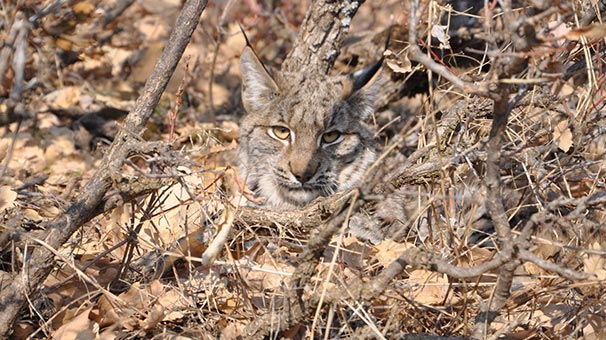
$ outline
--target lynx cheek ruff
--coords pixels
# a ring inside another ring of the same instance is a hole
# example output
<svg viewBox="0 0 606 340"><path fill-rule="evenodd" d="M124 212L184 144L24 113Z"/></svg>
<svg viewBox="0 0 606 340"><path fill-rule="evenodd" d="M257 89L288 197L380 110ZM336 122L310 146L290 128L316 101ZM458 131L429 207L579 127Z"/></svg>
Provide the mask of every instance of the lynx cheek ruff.
<svg viewBox="0 0 606 340"><path fill-rule="evenodd" d="M272 77L250 46L246 46L240 58L240 69L242 77L242 101L247 114L241 123L241 143L239 156L241 173L248 186L257 196L265 198L262 204L273 209L286 210L300 207L320 196L327 196L356 186L367 169L376 158L372 127L365 123L374 110L374 102L379 88L377 64L349 76L329 76L315 72L281 72Z"/></svg>

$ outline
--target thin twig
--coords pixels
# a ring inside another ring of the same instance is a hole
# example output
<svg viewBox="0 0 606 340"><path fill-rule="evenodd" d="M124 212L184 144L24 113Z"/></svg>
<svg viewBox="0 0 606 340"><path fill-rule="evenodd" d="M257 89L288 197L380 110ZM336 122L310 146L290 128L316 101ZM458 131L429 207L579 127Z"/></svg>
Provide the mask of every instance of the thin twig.
<svg viewBox="0 0 606 340"><path fill-rule="evenodd" d="M434 61L421 51L420 47L418 45L417 29L420 15L417 13L419 6L419 0L410 0L409 30L408 35L408 56L410 60L416 61L423 65L428 69L444 78L456 87L468 94L475 94L481 96L498 100L499 93L490 89L494 86L489 83L470 83L464 81L448 70L448 68L441 64Z"/></svg>

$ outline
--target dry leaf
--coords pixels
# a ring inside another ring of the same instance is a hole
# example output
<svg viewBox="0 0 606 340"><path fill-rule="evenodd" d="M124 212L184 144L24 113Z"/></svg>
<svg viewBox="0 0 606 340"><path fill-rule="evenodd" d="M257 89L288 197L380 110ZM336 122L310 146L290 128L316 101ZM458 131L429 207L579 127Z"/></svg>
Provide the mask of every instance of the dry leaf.
<svg viewBox="0 0 606 340"><path fill-rule="evenodd" d="M34 222L38 222L42 221L42 218L38 212L39 211L37 211L33 209L24 209L23 212L24 216Z"/></svg>
<svg viewBox="0 0 606 340"><path fill-rule="evenodd" d="M133 285L131 285L127 291L120 294L119 297L126 303L131 307L142 310L147 309L149 301L146 292L146 287L142 287L142 286L139 282L135 282Z"/></svg>
<svg viewBox="0 0 606 340"><path fill-rule="evenodd" d="M44 151L38 146L23 146L20 150L24 156L25 154L27 158L14 158L11 162L11 167L20 168L26 168L34 173L41 173L47 168L47 164L44 158Z"/></svg>
<svg viewBox="0 0 606 340"><path fill-rule="evenodd" d="M431 31L431 35L440 41L439 49L449 49L451 48L449 44L449 38L450 38L447 33L448 29L448 26L444 25L433 25Z"/></svg>
<svg viewBox="0 0 606 340"><path fill-rule="evenodd" d="M408 73L412 71L412 64L408 58L406 54L399 56L395 54L390 50L386 50L384 53L385 62L390 69L394 72L399 73L404 73L402 74Z"/></svg>
<svg viewBox="0 0 606 340"><path fill-rule="evenodd" d="M573 144L572 141L572 133L569 127L569 120L564 120L557 124L554 130L553 134L553 138L557 143L559 148L564 152L568 152Z"/></svg>
<svg viewBox="0 0 606 340"><path fill-rule="evenodd" d="M89 315L93 307L90 307L73 319L59 327L55 332L52 339L69 340L82 340L95 339L99 329L98 325L93 321L89 319Z"/></svg>
<svg viewBox="0 0 606 340"><path fill-rule="evenodd" d="M606 323L606 319L599 313L591 313L587 315L588 322L586 327L583 330L583 336L584 334L583 340L595 340L606 339L606 329L605 331Z"/></svg>
<svg viewBox="0 0 606 340"><path fill-rule="evenodd" d="M58 117L58 116L49 112L44 112L37 115L38 120L37 123L37 127L42 130L48 129L50 133L54 135L57 130L68 131L71 135L72 131L66 127L57 128L63 124Z"/></svg>
<svg viewBox="0 0 606 340"><path fill-rule="evenodd" d="M158 304L164 308L165 314L162 321L169 321L178 320L184 317L187 314L185 313L190 307L187 298L184 297L182 292L181 292L175 287L166 288L168 289L158 296ZM163 291L165 288L163 286Z"/></svg>
<svg viewBox="0 0 606 340"><path fill-rule="evenodd" d="M448 287L448 281L445 274L433 272L425 270L414 270L410 273L408 281L412 289L412 295L415 302L430 304L437 304L442 302L445 300Z"/></svg>
<svg viewBox="0 0 606 340"><path fill-rule="evenodd" d="M221 123L220 127L217 130L217 134L220 139L226 141L231 142L236 140L239 138L240 132L239 126L236 122L230 121L226 121ZM231 145L230 145L227 150L231 150Z"/></svg>
<svg viewBox="0 0 606 340"><path fill-rule="evenodd" d="M87 16L91 14L96 8L95 4L92 3L87 1L82 1L73 5L72 10L76 13L74 14Z"/></svg>
<svg viewBox="0 0 606 340"><path fill-rule="evenodd" d="M147 316L140 324L141 328L147 330L151 330L157 327L158 324L163 321L166 314L164 308L160 305L156 304L151 307L151 310L148 310Z"/></svg>
<svg viewBox="0 0 606 340"><path fill-rule="evenodd" d="M376 247L377 251L376 258L379 264L386 267L399 257L405 250L413 248L415 246L411 243L398 243L394 241L388 239L383 241L378 245Z"/></svg>
<svg viewBox="0 0 606 340"><path fill-rule="evenodd" d="M408 65L403 66L397 65L399 64L392 61L388 60L387 59L386 63L390 69L397 73L407 73L411 72L412 68Z"/></svg>
<svg viewBox="0 0 606 340"><path fill-rule="evenodd" d="M140 2L140 4L145 10L163 17L169 14L173 15L177 12L181 5L181 1L177 0L148 0Z"/></svg>
<svg viewBox="0 0 606 340"><path fill-rule="evenodd" d="M165 45L161 42L155 42L149 44L142 50L141 50L133 70L130 77L134 81L140 83L144 83L150 75L155 63L159 58ZM180 77L173 75L172 79L177 79L179 80L183 77Z"/></svg>
<svg viewBox="0 0 606 340"><path fill-rule="evenodd" d="M48 106L54 109L67 109L79 105L80 101L80 97L82 93L80 87L73 86L69 86L57 90L50 93L45 96L44 99Z"/></svg>
<svg viewBox="0 0 606 340"><path fill-rule="evenodd" d="M184 235L185 231L185 225L189 225L189 231L193 233L199 224L190 221L200 221L203 207L200 202L191 202L187 204L182 203L190 199L189 193L185 187L179 184L163 189L162 203L161 208L164 212L163 214L158 214L151 219L143 222L141 228L139 235L141 241L139 245L141 249L149 251L154 249L158 246L165 247L172 245ZM112 234L111 236L116 242L127 237L128 232L123 226L140 222L141 215L136 213L132 217L132 211L129 204L116 208L111 215ZM183 179L189 188L193 188L201 186L201 180L197 173L196 174L184 176ZM120 254L124 249L118 249L115 253ZM153 199L148 196L147 200Z"/></svg>
<svg viewBox="0 0 606 340"><path fill-rule="evenodd" d="M338 254L338 262L344 264L345 268L357 271L362 269L367 262L368 258L377 252L373 247L364 242L360 242L356 237L347 237L344 238ZM331 259L334 257L334 253L337 249L335 246L331 245L324 250L324 259Z"/></svg>
<svg viewBox="0 0 606 340"><path fill-rule="evenodd" d="M245 326L246 325L239 322L232 322L226 325L221 332L221 339L230 340L234 340L241 339L243 331L244 331Z"/></svg>
<svg viewBox="0 0 606 340"><path fill-rule="evenodd" d="M163 294L164 289L162 284L157 280L148 285L142 285L136 282L125 292L118 296L125 304L126 313L124 310L117 313L106 301L100 307L100 311L104 310L106 314L112 319L119 315L119 320L114 320L114 322L118 322L124 327L129 330L142 329L150 329L155 328L158 323L162 321L165 315L165 309L162 305L157 303L157 296ZM129 315L126 318L125 314Z"/></svg>
<svg viewBox="0 0 606 340"><path fill-rule="evenodd" d="M0 212L1 212L12 207L13 206L17 196L17 193L14 191L8 186L4 186L0 187Z"/></svg>
<svg viewBox="0 0 606 340"><path fill-rule="evenodd" d="M61 49L65 51L71 51L73 46L74 45L72 41L62 38L57 38L55 41L56 46Z"/></svg>
<svg viewBox="0 0 606 340"><path fill-rule="evenodd" d="M559 98L569 98L571 95L575 93L576 89L568 82L564 82L557 80L555 81L554 81L552 85L551 90L554 94L555 92Z"/></svg>
<svg viewBox="0 0 606 340"><path fill-rule="evenodd" d="M595 254L586 254L583 261L584 265L584 271L589 274L595 275L598 280L606 280L606 260L603 255ZM598 251L603 252L604 250L598 242L594 242L590 247L590 249Z"/></svg>
<svg viewBox="0 0 606 340"><path fill-rule="evenodd" d="M119 339L120 336L123 336L123 334L121 334L114 329L110 328L106 328L108 329L105 329L101 332L96 340L114 340Z"/></svg>
<svg viewBox="0 0 606 340"><path fill-rule="evenodd" d="M45 157L48 163L52 163L58 160L63 160L67 156L74 154L76 150L75 149L74 143L71 137L65 134L62 134L53 139L51 144L46 148L45 153ZM70 173L73 173L74 169L63 164L62 163L63 170L71 169ZM80 160L78 163L82 163Z"/></svg>
<svg viewBox="0 0 606 340"><path fill-rule="evenodd" d="M100 327L105 327L113 325L119 325L122 321L121 317L114 307L114 306L104 294L99 300L97 304L98 308L98 317L96 320Z"/></svg>
<svg viewBox="0 0 606 340"><path fill-rule="evenodd" d="M365 242L361 242L355 237L348 237L343 240L343 248L340 254L339 253L340 259L347 267L345 269L361 270L367 263L368 256L374 254L376 250ZM329 257L325 254L325 258L332 258L332 253L333 247L328 247L327 250L331 249Z"/></svg>
<svg viewBox="0 0 606 340"><path fill-rule="evenodd" d="M62 210L55 206L48 206L48 205L43 207L43 210L40 210L40 214L41 213L43 217L50 219L56 218L59 214L63 213L63 210Z"/></svg>
<svg viewBox="0 0 606 340"><path fill-rule="evenodd" d="M241 270L242 276L250 287L255 287L259 289L276 289L283 286L284 282L288 282L295 269L293 266L286 264L276 262L269 253L265 252L261 258L259 258L259 263L254 262L247 257L243 257L238 263Z"/></svg>
<svg viewBox="0 0 606 340"><path fill-rule="evenodd" d="M225 59L231 59L239 56L246 45L246 41L243 35L240 30L238 23L234 22L230 24L226 30L227 32L227 38L224 44L221 45L221 53Z"/></svg>

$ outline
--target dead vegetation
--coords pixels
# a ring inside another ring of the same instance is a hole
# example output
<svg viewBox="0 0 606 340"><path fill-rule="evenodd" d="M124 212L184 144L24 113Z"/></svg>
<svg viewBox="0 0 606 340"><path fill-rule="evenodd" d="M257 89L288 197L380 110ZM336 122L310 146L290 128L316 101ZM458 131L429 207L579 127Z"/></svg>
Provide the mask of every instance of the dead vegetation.
<svg viewBox="0 0 606 340"><path fill-rule="evenodd" d="M358 5L357 1L275 2L151 2L87 1L4 2L0 8L0 110L3 127L0 199L0 335L16 338L251 338L554 339L604 339L606 292L605 178L606 116L604 86L604 1L551 2L471 1L443 2L391 1ZM240 112L237 58L245 43L237 24L243 24L258 52L269 65L294 68L307 61L333 72L350 72L381 58L387 35L391 35L384 66L391 72L375 118L383 154L360 189L317 201L301 211L273 212L240 207L242 189L234 170ZM389 238L379 243L362 242L346 235L349 222ZM322 41L313 38L330 31Z"/></svg>

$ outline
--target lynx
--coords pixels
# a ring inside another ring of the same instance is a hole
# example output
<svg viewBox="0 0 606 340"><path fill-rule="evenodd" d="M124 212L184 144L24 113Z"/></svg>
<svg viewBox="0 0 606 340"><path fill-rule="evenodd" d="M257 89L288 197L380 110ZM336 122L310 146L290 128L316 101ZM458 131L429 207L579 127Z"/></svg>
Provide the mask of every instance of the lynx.
<svg viewBox="0 0 606 340"><path fill-rule="evenodd" d="M272 77L250 46L246 46L240 58L240 68L242 79L242 101L247 114L241 121L240 172L248 187L258 196L264 198L261 205L278 210L288 210L300 207L320 196L327 196L356 186L369 166L375 161L376 155L373 137L373 128L365 122L374 111L374 102L379 85L380 63L349 76L330 76L302 71L297 73L281 72Z"/></svg>

